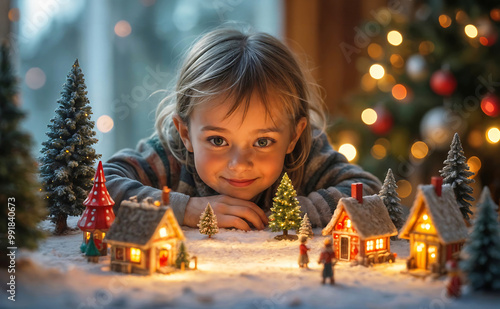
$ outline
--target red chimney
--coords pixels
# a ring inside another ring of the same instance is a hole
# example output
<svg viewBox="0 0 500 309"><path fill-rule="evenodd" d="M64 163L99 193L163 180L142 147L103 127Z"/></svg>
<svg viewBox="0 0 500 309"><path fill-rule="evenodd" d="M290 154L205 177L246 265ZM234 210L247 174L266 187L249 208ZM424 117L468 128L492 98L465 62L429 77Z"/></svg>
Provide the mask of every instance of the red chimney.
<svg viewBox="0 0 500 309"><path fill-rule="evenodd" d="M162 204L165 206L169 205L169 194L171 190L166 186L163 187L162 196Z"/></svg>
<svg viewBox="0 0 500 309"><path fill-rule="evenodd" d="M361 183L353 183L351 186L351 196L354 198L361 204L363 203L363 184Z"/></svg>
<svg viewBox="0 0 500 309"><path fill-rule="evenodd" d="M438 176L433 176L431 179L431 184L433 185L437 196L441 196L442 192L442 190L443 178Z"/></svg>

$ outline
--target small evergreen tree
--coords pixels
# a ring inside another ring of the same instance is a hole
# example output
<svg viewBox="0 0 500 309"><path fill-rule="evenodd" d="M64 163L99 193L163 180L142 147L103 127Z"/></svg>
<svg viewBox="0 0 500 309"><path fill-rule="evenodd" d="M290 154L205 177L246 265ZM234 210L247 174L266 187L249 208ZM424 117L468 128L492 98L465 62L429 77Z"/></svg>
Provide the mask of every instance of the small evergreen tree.
<svg viewBox="0 0 500 309"><path fill-rule="evenodd" d="M307 212L304 216L300 225L299 231L299 235L304 235L308 238L312 238L313 234L314 235L310 221L308 217Z"/></svg>
<svg viewBox="0 0 500 309"><path fill-rule="evenodd" d="M391 219L393 223L397 229L399 231L404 224L403 211L400 202L401 201L397 192L397 187L396 182L392 171L389 167L383 185L379 194L380 197L387 208ZM397 235L390 238L393 239L397 239Z"/></svg>
<svg viewBox="0 0 500 309"><path fill-rule="evenodd" d="M211 203L208 203L205 209L205 210L200 217L200 220L198 225L200 233L203 234L208 235L210 239L212 235L214 235L219 232L219 230L216 216L210 204Z"/></svg>
<svg viewBox="0 0 500 309"><path fill-rule="evenodd" d="M445 164L444 168L440 171L444 184L450 184L454 191L459 207L464 219L469 220L472 213L470 209L471 205L468 201L475 201L471 194L474 190L468 185L474 182L474 180L468 178L475 174L469 170L459 136L457 133L455 133L447 158L443 163Z"/></svg>
<svg viewBox="0 0 500 309"><path fill-rule="evenodd" d="M54 233L60 234L67 230L67 216L79 216L86 207L82 204L93 184L92 179L95 173L95 161L100 158L92 147L98 141L95 137L94 123L91 119L91 107L88 99L84 77L77 59L69 73L58 101L59 105L55 112L56 114L48 126L49 130L46 134L49 139L43 143L40 171L52 221L56 225Z"/></svg>
<svg viewBox="0 0 500 309"><path fill-rule="evenodd" d="M94 239L94 235L92 234L86 247L85 252L85 256L87 256L89 262L92 262L97 263L101 255L95 244Z"/></svg>
<svg viewBox="0 0 500 309"><path fill-rule="evenodd" d="M0 243L3 251L8 247L21 247L35 250L38 241L45 235L37 227L38 223L45 218L47 212L45 202L41 200L38 192L41 187L36 178L37 170L36 162L31 155L32 140L30 135L21 130L20 123L25 117L25 113L19 109L16 80L13 74L7 43L3 43L0 52L0 187L1 213L2 223L0 223ZM8 239L8 226L16 228L10 230L15 232L14 239ZM2 254L0 265L5 265L7 255Z"/></svg>
<svg viewBox="0 0 500 309"><path fill-rule="evenodd" d="M473 290L483 290L485 291L500 290L500 227L497 221L498 216L495 210L496 206L491 197L489 190L486 186L482 193L481 203L477 207L477 215L469 238L463 250L465 258L460 264L461 268L466 274L470 285Z"/></svg>
<svg viewBox="0 0 500 309"><path fill-rule="evenodd" d="M189 268L189 255L187 252L184 242L181 242L179 247L177 256L175 262L176 267L180 269L183 262L186 268Z"/></svg>
<svg viewBox="0 0 500 309"><path fill-rule="evenodd" d="M300 214L301 212L299 203L296 197L296 192L286 172L284 174L277 190L276 195L273 199L273 206L271 209L272 213L269 218L269 226L273 232L283 230L283 234L274 238L278 239L297 239L297 235L288 235L288 230L296 230L300 227L301 219Z"/></svg>

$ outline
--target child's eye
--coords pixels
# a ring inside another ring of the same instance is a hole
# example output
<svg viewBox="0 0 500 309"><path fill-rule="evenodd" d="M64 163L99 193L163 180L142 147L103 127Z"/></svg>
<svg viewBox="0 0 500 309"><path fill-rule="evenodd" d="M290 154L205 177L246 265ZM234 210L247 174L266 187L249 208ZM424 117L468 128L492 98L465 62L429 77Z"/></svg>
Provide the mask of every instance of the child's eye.
<svg viewBox="0 0 500 309"><path fill-rule="evenodd" d="M273 139L267 138L260 138L255 142L254 146L264 148L262 147L267 147L271 145L275 142Z"/></svg>
<svg viewBox="0 0 500 309"><path fill-rule="evenodd" d="M218 147L225 146L227 145L227 142L221 137L211 137L207 139L211 144Z"/></svg>

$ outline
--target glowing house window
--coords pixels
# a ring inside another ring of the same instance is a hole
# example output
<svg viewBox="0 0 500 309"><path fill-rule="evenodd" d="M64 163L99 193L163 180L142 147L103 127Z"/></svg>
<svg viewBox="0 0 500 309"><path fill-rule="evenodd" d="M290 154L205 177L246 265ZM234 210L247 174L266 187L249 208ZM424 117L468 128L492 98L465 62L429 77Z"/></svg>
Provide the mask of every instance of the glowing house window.
<svg viewBox="0 0 500 309"><path fill-rule="evenodd" d="M141 259L141 250L137 248L130 248L130 261L136 263L140 263Z"/></svg>
<svg viewBox="0 0 500 309"><path fill-rule="evenodd" d="M366 247L367 251L373 251L374 241L372 240L366 242Z"/></svg>
<svg viewBox="0 0 500 309"><path fill-rule="evenodd" d="M84 232L86 233L86 240L89 240L90 238L90 234L92 233L88 232Z"/></svg>
<svg viewBox="0 0 500 309"><path fill-rule="evenodd" d="M161 238L166 237L167 237L168 234L166 229L167 228L163 227L159 230L159 234Z"/></svg>
<svg viewBox="0 0 500 309"><path fill-rule="evenodd" d="M346 221L346 226L347 228L351 228L351 221L352 220L348 219Z"/></svg>
<svg viewBox="0 0 500 309"><path fill-rule="evenodd" d="M383 249L384 245L384 241L381 237L381 239L377 239L376 242L376 248L377 250L382 249Z"/></svg>

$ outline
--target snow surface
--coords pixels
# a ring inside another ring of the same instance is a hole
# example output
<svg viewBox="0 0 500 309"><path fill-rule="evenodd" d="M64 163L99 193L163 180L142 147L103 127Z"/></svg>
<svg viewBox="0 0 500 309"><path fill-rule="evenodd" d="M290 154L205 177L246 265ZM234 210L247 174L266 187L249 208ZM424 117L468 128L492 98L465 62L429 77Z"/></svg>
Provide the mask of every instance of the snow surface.
<svg viewBox="0 0 500 309"><path fill-rule="evenodd" d="M99 264L88 263L79 250L83 235L78 229L64 236L51 236L40 244L40 248L34 252L18 252L16 267L16 303L9 301L4 287L0 303L0 308L69 308L73 309L96 308L248 308L256 309L287 308L472 308L499 308L500 295L469 293L465 290L461 299L449 299L444 294L446 279L416 278L402 273L409 250L407 240L391 241L392 251L399 255L395 264L384 264L367 268L339 261L335 268L336 286L321 285L321 266L316 263L324 240L319 229L314 229L315 237L306 244L311 248L309 269L298 269L299 242L273 240L276 234L268 230L247 232L223 229L210 239L195 229L182 227L187 239L186 245L190 254L198 257L198 269L166 275L158 274L147 276L109 272L109 256L100 258ZM77 217L69 219L69 226L76 227ZM7 282L7 272L3 271L0 275L2 282ZM50 230L54 227L48 222L43 222L43 228Z"/></svg>

